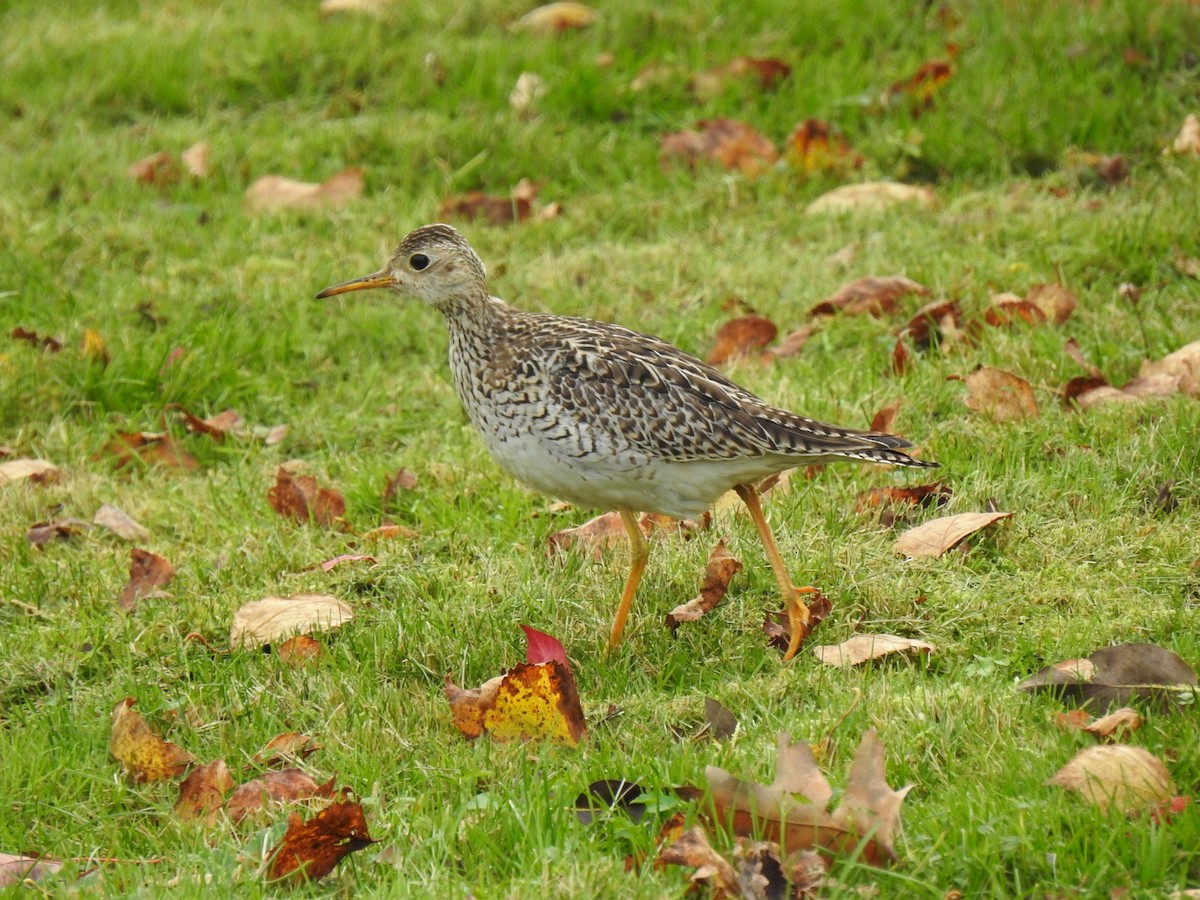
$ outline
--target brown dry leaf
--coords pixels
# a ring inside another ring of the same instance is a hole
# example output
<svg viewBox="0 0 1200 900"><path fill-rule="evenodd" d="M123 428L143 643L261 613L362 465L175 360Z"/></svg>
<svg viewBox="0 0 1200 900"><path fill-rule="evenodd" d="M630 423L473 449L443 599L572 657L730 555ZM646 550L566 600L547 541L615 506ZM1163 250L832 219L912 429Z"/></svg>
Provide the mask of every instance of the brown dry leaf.
<svg viewBox="0 0 1200 900"><path fill-rule="evenodd" d="M940 481L922 485L906 486L890 486L876 487L860 492L856 498L856 511L861 512L876 508L891 510L897 507L911 506L930 507L941 506L948 502L953 493L952 487Z"/></svg>
<svg viewBox="0 0 1200 900"><path fill-rule="evenodd" d="M741 562L730 554L723 540L718 542L711 552L706 567L703 586L699 595L686 603L678 606L668 613L666 619L667 626L673 630L683 621L695 621L718 605L728 590L729 583L733 576L742 570L743 566Z"/></svg>
<svg viewBox="0 0 1200 900"><path fill-rule="evenodd" d="M872 431L891 433L897 414L903 403L903 398L900 398L884 406L878 410L872 418L868 428Z"/></svg>
<svg viewBox="0 0 1200 900"><path fill-rule="evenodd" d="M861 858L870 865L882 865L896 858L891 844L899 824L900 805L910 787L894 791L886 784L884 750L873 729L865 732L849 771L847 784L837 809L826 811L833 794L828 782L817 767L810 747L803 741L793 743L786 733L779 734L775 781L766 786L738 779L714 765L704 770L711 807L718 821L738 836L759 838L778 843L785 854L819 847L834 853L849 853L861 848Z"/></svg>
<svg viewBox="0 0 1200 900"><path fill-rule="evenodd" d="M439 214L443 219L460 218L470 221L482 220L492 225L501 225L525 221L531 214L538 187L526 179L522 179L508 197L492 196L479 191L472 191L465 194L447 197L440 205Z"/></svg>
<svg viewBox="0 0 1200 900"><path fill-rule="evenodd" d="M1171 799L1175 794L1175 788L1165 764L1143 748L1124 745L1104 745L1083 749L1045 783L1076 791L1104 812L1111 806L1128 815L1143 812Z"/></svg>
<svg viewBox="0 0 1200 900"><path fill-rule="evenodd" d="M1152 379L1174 379L1176 388L1179 392L1200 398L1200 340L1196 340L1171 353L1159 360L1143 362L1138 377L1135 382ZM1122 389L1127 390L1129 385Z"/></svg>
<svg viewBox="0 0 1200 900"><path fill-rule="evenodd" d="M1069 338L1064 347L1066 354L1071 359L1087 372L1088 376L1097 377L1101 374L1099 368L1086 359L1074 338Z"/></svg>
<svg viewBox="0 0 1200 900"><path fill-rule="evenodd" d="M207 765L194 769L180 785L179 797L174 808L175 814L181 819L187 821L201 819L208 825L212 825L216 820L224 804L225 797L234 787L234 781L224 759L217 759Z"/></svg>
<svg viewBox="0 0 1200 900"><path fill-rule="evenodd" d="M1000 423L1038 417L1038 409L1031 385L1023 379L1006 371L988 366L980 366L963 379L969 391L965 401L968 408L984 413Z"/></svg>
<svg viewBox="0 0 1200 900"><path fill-rule="evenodd" d="M25 458L17 458L0 462L0 486L19 481L27 481L31 484L40 485L58 484L60 477L59 469L53 464L45 460Z"/></svg>
<svg viewBox="0 0 1200 900"><path fill-rule="evenodd" d="M206 141L199 141L187 148L181 155L181 159L189 175L193 178L199 180L206 178L209 174L210 168L211 145Z"/></svg>
<svg viewBox="0 0 1200 900"><path fill-rule="evenodd" d="M10 333L10 338L26 343L35 348L47 353L58 353L63 347L63 343L56 338L48 336L42 336L35 332L19 326L15 326Z"/></svg>
<svg viewBox="0 0 1200 900"><path fill-rule="evenodd" d="M164 780L178 776L190 765L196 761L194 756L173 743L164 740L152 731L139 713L132 709L136 699L131 697L117 703L112 712L112 726L109 748L111 755L120 763L127 778L134 783Z"/></svg>
<svg viewBox="0 0 1200 900"><path fill-rule="evenodd" d="M554 2L536 8L523 16L511 25L512 30L525 31L537 34L548 35L558 34L569 30L584 29L594 24L599 19L598 12L584 4L576 2Z"/></svg>
<svg viewBox="0 0 1200 900"><path fill-rule="evenodd" d="M292 813L288 820L288 829L279 845L271 851L266 873L267 880L272 883L292 886L321 879L332 871L343 858L376 842L369 836L362 806L356 802L344 800L329 805L305 822L298 813Z"/></svg>
<svg viewBox="0 0 1200 900"><path fill-rule="evenodd" d="M818 330L815 324L809 323L789 333L775 346L768 349L764 355L777 359L789 357L799 353L810 337Z"/></svg>
<svg viewBox="0 0 1200 900"><path fill-rule="evenodd" d="M1200 156L1200 118L1195 114L1189 114L1185 118L1180 130L1170 146L1163 153L1187 154Z"/></svg>
<svg viewBox="0 0 1200 900"><path fill-rule="evenodd" d="M1067 731L1074 731L1083 730L1087 725L1091 717L1085 709L1076 709L1065 712L1059 712L1055 714L1055 724L1061 729Z"/></svg>
<svg viewBox="0 0 1200 900"><path fill-rule="evenodd" d="M231 626L230 643L232 648L254 649L299 634L329 631L353 619L353 610L347 603L333 596L313 593L304 593L287 597L271 596L244 604L234 614Z"/></svg>
<svg viewBox="0 0 1200 900"><path fill-rule="evenodd" d="M290 732L279 735L271 740L264 748L251 759L251 764L269 768L275 767L286 761L293 760L303 760L321 748L316 744L311 736L298 732Z"/></svg>
<svg viewBox="0 0 1200 900"><path fill-rule="evenodd" d="M374 563L377 562L376 557L368 554L352 553L347 554L341 554L326 560L317 565L306 567L306 570L319 568L324 572L328 572L345 563L362 561Z"/></svg>
<svg viewBox="0 0 1200 900"><path fill-rule="evenodd" d="M892 313L895 309L899 299L910 294L928 296L931 289L903 276L896 275L883 277L868 276L843 285L831 296L814 306L810 311L810 316L832 315L839 311L847 315L868 314L876 317Z"/></svg>
<svg viewBox="0 0 1200 900"><path fill-rule="evenodd" d="M701 99L712 99L722 94L732 83L753 81L760 90L767 91L775 90L791 73L791 67L781 60L773 58L738 57L728 63L715 66L696 75L688 87Z"/></svg>
<svg viewBox="0 0 1200 900"><path fill-rule="evenodd" d="M93 519L93 524L107 529L123 539L130 541L148 541L151 536L148 530L118 507L105 503L98 509Z"/></svg>
<svg viewBox="0 0 1200 900"><path fill-rule="evenodd" d="M922 64L913 75L906 79L893 83L888 89L885 96L886 102L893 103L901 97L909 97L913 101L910 110L914 117L932 108L934 95L948 82L955 72L955 66L951 60L932 60Z"/></svg>
<svg viewBox="0 0 1200 900"><path fill-rule="evenodd" d="M660 160L665 168L672 157L681 157L690 168L694 168L699 160L706 159L717 162L725 168L739 171L748 176L758 175L774 164L779 154L771 141L743 122L726 118L700 120L695 129L665 134L660 143Z"/></svg>
<svg viewBox="0 0 1200 900"><path fill-rule="evenodd" d="M122 610L131 610L140 599L169 597L169 595L160 590L173 580L175 571L170 562L163 557L135 547L131 551L130 577L118 599L118 604Z"/></svg>
<svg viewBox="0 0 1200 900"><path fill-rule="evenodd" d="M339 208L362 195L364 185L364 177L362 168L346 168L320 184L302 182L276 175L263 176L256 180L245 192L245 198L250 209L256 212L270 212L285 209L315 209L325 207Z"/></svg>
<svg viewBox="0 0 1200 900"><path fill-rule="evenodd" d="M909 321L897 334L902 339L908 338L918 350L927 350L936 344L947 344L967 341L970 332L961 327L962 313L957 301L936 300L920 308Z"/></svg>
<svg viewBox="0 0 1200 900"><path fill-rule="evenodd" d="M381 500L381 506L387 507L399 494L416 489L418 481L417 476L406 468L402 467L393 474L387 477Z"/></svg>
<svg viewBox="0 0 1200 900"><path fill-rule="evenodd" d="M864 165L864 158L855 151L841 135L834 134L829 124L821 119L811 118L798 123L785 143L784 157L792 168L806 175L833 173L839 175L846 175Z"/></svg>
<svg viewBox="0 0 1200 900"><path fill-rule="evenodd" d="M1128 707L1124 707L1096 719L1081 729L1095 736L1098 740L1107 741L1115 740L1121 734L1128 734L1140 728L1143 723L1142 717L1135 709Z"/></svg>
<svg viewBox="0 0 1200 900"><path fill-rule="evenodd" d="M89 529L91 525L85 521L75 518L66 518L43 523L35 524L28 529L26 536L28 542L34 546L41 547L53 541L60 540L67 540Z"/></svg>
<svg viewBox="0 0 1200 900"><path fill-rule="evenodd" d="M1153 644L1134 642L1099 649L1085 658L1065 660L1043 668L1017 685L1018 689L1029 692L1050 691L1087 708L1103 710L1126 705L1134 700L1153 703L1160 708L1166 708L1171 699L1182 702L1196 692L1197 674L1178 654Z"/></svg>
<svg viewBox="0 0 1200 900"><path fill-rule="evenodd" d="M398 539L409 540L414 540L419 537L419 533L403 525L389 523L377 527L362 534L362 540L374 542L384 540L394 540Z"/></svg>
<svg viewBox="0 0 1200 900"><path fill-rule="evenodd" d="M893 552L910 557L935 557L940 556L954 547L965 538L999 520L1012 517L1013 513L1001 512L978 513L978 512L951 515L932 520L905 531L893 544Z"/></svg>
<svg viewBox="0 0 1200 900"><path fill-rule="evenodd" d="M538 664L520 663L477 689L465 690L457 687L447 675L444 688L456 726L471 740L486 732L496 741L547 739L555 743L576 747L586 736L586 727L576 685L569 669L556 659Z"/></svg>
<svg viewBox="0 0 1200 900"><path fill-rule="evenodd" d="M183 419L185 426L189 432L203 434L211 437L218 442L222 442L227 434L232 432L236 435L245 433L244 421L241 415L234 410L228 409L207 418L199 418L183 407L177 404L171 404L166 408L177 410Z"/></svg>
<svg viewBox="0 0 1200 900"><path fill-rule="evenodd" d="M656 863L694 867L696 870L691 877L692 884L708 884L712 889L712 900L723 900L727 898L737 898L742 896L734 870L727 860L711 847L702 828L695 826L682 834L672 843L660 849Z"/></svg>
<svg viewBox="0 0 1200 900"><path fill-rule="evenodd" d="M985 312L985 321L990 325L999 327L1021 322L1027 325L1037 325L1046 321L1047 316L1039 307L1030 301L1009 293L1002 293L991 297L991 307Z"/></svg>
<svg viewBox="0 0 1200 900"><path fill-rule="evenodd" d="M22 856L0 852L0 889L38 882L47 876L58 872L62 867L62 862L48 858Z"/></svg>
<svg viewBox="0 0 1200 900"><path fill-rule="evenodd" d="M135 180L148 185L153 184L163 185L175 182L179 180L180 173L171 154L165 150L143 158L127 167L127 174Z"/></svg>
<svg viewBox="0 0 1200 900"><path fill-rule="evenodd" d="M813 653L823 663L833 666L850 667L891 654L913 651L924 654L936 652L936 646L930 643L889 634L858 634L837 645L826 645L813 647Z"/></svg>
<svg viewBox="0 0 1200 900"><path fill-rule="evenodd" d="M1042 284L1031 287L1026 293L1025 300L1041 312L1045 319L1056 325L1062 325L1069 319L1078 305L1078 299L1075 293L1059 284Z"/></svg>
<svg viewBox="0 0 1200 900"><path fill-rule="evenodd" d="M558 552L577 545L583 548L592 550L594 557L599 561L603 549L620 545L628 542L628 535L619 512L610 512L595 517L580 525L555 532L547 537L547 553L552 556Z"/></svg>
<svg viewBox="0 0 1200 900"><path fill-rule="evenodd" d="M293 519L304 524L312 523L324 527L333 527L345 513L345 503L341 493L335 489L318 487L315 477L308 475L294 476L281 466L277 471L275 484L268 492L268 501L273 509L281 516Z"/></svg>
<svg viewBox="0 0 1200 900"><path fill-rule="evenodd" d="M873 213L882 211L898 204L912 204L926 209L933 205L935 197L933 190L928 187L918 187L895 182L865 182L860 184L845 185L827 192L810 203L806 209L809 214Z"/></svg>
<svg viewBox="0 0 1200 900"><path fill-rule="evenodd" d="M138 461L145 464L191 471L199 470L200 464L194 457L178 444L166 432L135 432L131 433L118 433L115 437L105 448L105 452L113 457L116 469L120 470Z"/></svg>
<svg viewBox="0 0 1200 900"><path fill-rule="evenodd" d="M788 650L790 642L789 615L786 609L775 613L768 612L764 618L763 630L768 639L768 645L784 653ZM810 616L806 633L799 646L803 646L803 643L832 612L832 602L818 590L813 589L807 604Z"/></svg>
<svg viewBox="0 0 1200 900"><path fill-rule="evenodd" d="M727 321L717 332L714 345L705 360L709 365L718 366L723 365L734 359L752 354L765 347L775 339L778 331L777 327L771 320L755 315L747 315Z"/></svg>
<svg viewBox="0 0 1200 900"><path fill-rule="evenodd" d="M335 793L334 784L335 778L331 778L325 784L319 785L308 775L301 770L292 768L279 771L269 771L260 776L237 787L226 801L225 810L235 824L240 822L249 815L269 807L274 804L317 798L332 798Z"/></svg>
<svg viewBox="0 0 1200 900"><path fill-rule="evenodd" d="M275 648L276 654L281 662L295 668L300 668L317 664L320 660L324 652L321 644L307 634L301 634L286 640Z"/></svg>

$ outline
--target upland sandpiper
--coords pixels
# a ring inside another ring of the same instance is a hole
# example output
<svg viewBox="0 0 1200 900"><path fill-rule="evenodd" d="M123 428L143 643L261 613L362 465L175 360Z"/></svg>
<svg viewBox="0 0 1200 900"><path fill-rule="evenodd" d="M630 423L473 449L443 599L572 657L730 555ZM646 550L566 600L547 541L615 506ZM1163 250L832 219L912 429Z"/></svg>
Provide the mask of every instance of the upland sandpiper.
<svg viewBox="0 0 1200 900"><path fill-rule="evenodd" d="M680 518L699 518L718 497L733 488L745 503L763 543L789 615L790 640L785 659L793 657L809 630L810 612L802 597L812 589L794 587L760 505L756 483L789 468L846 459L913 467L934 466L901 452L912 444L896 436L821 423L768 404L715 369L665 341L616 325L580 318L521 311L489 295L484 264L466 240L450 225L434 224L417 228L401 241L391 261L378 272L324 289L318 298L381 287L422 301L443 313L449 332L449 361L455 387L468 416L501 468L534 490L585 507L619 512L630 540L631 565L610 634L609 647L619 642L630 605L648 560L648 543L637 522L639 510Z"/></svg>

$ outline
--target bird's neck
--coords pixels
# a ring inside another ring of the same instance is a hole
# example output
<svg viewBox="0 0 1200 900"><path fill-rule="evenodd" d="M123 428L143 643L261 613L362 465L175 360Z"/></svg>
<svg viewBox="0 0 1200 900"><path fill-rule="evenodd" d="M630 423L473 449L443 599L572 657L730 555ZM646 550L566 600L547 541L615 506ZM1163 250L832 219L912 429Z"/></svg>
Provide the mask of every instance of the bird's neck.
<svg viewBox="0 0 1200 900"><path fill-rule="evenodd" d="M439 306L453 339L474 343L489 343L502 328L503 319L513 311L504 302L489 296L485 292L476 295L455 297L450 301Z"/></svg>

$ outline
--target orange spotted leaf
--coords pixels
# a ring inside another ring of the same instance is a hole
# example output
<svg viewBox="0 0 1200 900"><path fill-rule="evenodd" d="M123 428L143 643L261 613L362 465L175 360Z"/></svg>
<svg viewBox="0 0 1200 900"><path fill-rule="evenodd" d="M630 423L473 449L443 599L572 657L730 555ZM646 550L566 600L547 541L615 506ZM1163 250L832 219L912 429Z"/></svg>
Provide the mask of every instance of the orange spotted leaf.
<svg viewBox="0 0 1200 900"><path fill-rule="evenodd" d="M283 882L292 885L319 880L331 872L341 859L376 842L369 835L362 806L356 802L345 800L329 805L305 822L298 813L292 813L288 820L288 828L280 844L272 850L266 878L272 882Z"/></svg>
<svg viewBox="0 0 1200 900"><path fill-rule="evenodd" d="M447 676L445 690L456 725L469 738L474 739L486 732L496 741L547 739L555 743L577 746L586 735L586 728L576 686L569 670L560 662L552 660L534 665L521 663L475 690L460 690Z"/></svg>

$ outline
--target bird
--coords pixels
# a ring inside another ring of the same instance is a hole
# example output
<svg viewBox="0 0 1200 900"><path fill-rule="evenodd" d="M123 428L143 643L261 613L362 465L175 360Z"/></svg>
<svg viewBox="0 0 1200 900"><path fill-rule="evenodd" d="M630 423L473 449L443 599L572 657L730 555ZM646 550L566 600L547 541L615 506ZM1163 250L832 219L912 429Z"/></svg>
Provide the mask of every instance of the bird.
<svg viewBox="0 0 1200 900"><path fill-rule="evenodd" d="M697 519L730 488L743 500L764 547L788 615L789 640L784 660L792 659L812 627L810 611L803 598L815 589L794 586L760 504L758 482L793 467L847 460L926 468L938 465L903 452L913 444L898 436L822 423L767 403L716 369L664 340L611 323L519 309L490 294L484 263L466 239L449 224L419 226L401 240L388 264L374 273L328 287L316 294L319 299L370 289L385 289L422 302L442 313L448 330L449 365L455 390L468 417L499 467L533 490L579 506L618 512L630 541L630 565L609 636L608 649L616 648L649 557L649 546L637 519L640 511L684 519Z"/></svg>

